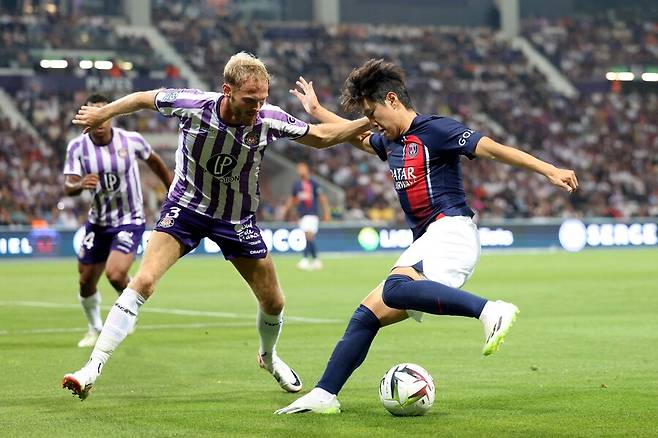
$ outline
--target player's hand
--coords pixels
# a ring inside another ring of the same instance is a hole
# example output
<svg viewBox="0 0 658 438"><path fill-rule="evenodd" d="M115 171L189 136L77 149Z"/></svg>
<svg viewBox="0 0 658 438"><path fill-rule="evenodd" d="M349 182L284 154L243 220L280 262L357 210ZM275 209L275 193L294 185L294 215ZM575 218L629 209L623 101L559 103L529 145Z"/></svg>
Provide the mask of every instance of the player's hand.
<svg viewBox="0 0 658 438"><path fill-rule="evenodd" d="M292 89L288 91L295 96L299 99L305 110L308 114L313 115L314 113L320 106L318 99L314 90L312 81L308 82L301 76L296 82L297 87L298 87L302 90Z"/></svg>
<svg viewBox="0 0 658 438"><path fill-rule="evenodd" d="M327 222L331 220L331 219L330 215L326 214L327 215L323 215L322 220L323 222Z"/></svg>
<svg viewBox="0 0 658 438"><path fill-rule="evenodd" d="M73 124L84 127L83 133L86 133L104 123L107 119L102 107L90 106L82 106L77 113L72 121Z"/></svg>
<svg viewBox="0 0 658 438"><path fill-rule="evenodd" d="M80 187L83 189L95 189L99 181L99 176L96 174L87 174L81 179L80 183Z"/></svg>
<svg viewBox="0 0 658 438"><path fill-rule="evenodd" d="M551 172L546 175L550 182L555 185L565 190L570 193L574 192L578 187L578 183L576 175L573 170L557 168Z"/></svg>

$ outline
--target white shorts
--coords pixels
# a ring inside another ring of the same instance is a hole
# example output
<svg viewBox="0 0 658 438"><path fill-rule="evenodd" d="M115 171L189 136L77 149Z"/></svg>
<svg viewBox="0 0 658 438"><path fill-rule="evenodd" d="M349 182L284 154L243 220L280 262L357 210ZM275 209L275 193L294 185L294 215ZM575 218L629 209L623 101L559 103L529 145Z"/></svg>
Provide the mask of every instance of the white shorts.
<svg viewBox="0 0 658 438"><path fill-rule="evenodd" d="M319 222L319 217L316 215L304 215L299 221L299 228L306 233L309 232L313 234L317 234L318 230Z"/></svg>
<svg viewBox="0 0 658 438"><path fill-rule="evenodd" d="M425 233L408 248L403 253L395 263L394 267L415 267L422 272L427 279L441 283L454 288L461 288L473 273L480 254L480 247L479 234L476 226L470 217L461 216L453 217L448 216L437 220L429 225ZM413 318L420 322L424 313L408 309L407 313ZM421 262L422 266L416 266Z"/></svg>

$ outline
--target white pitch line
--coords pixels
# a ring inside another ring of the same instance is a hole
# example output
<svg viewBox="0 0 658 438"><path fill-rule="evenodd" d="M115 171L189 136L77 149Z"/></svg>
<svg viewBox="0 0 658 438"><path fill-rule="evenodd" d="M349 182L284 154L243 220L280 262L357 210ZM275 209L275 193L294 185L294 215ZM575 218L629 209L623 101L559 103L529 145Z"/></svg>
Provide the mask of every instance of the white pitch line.
<svg viewBox="0 0 658 438"><path fill-rule="evenodd" d="M250 322L226 322L224 323L205 323L177 324L168 324L148 325L140 324L136 327L139 331L148 330L187 329L219 328L226 327L250 327L254 324ZM32 329L13 330L11 331L4 330L0 331L0 336L26 334L39 334L62 333L86 332L86 328L75 327L77 328L54 328Z"/></svg>
<svg viewBox="0 0 658 438"><path fill-rule="evenodd" d="M201 316L219 318L238 319L254 321L256 316L252 314L244 314L210 311L203 311L183 309L148 307L143 307L140 312L178 315L185 316ZM80 304L72 304L32 301L0 301L0 306L9 307L14 306L25 307L48 308L71 309L80 309ZM300 322L318 324L331 324L344 322L344 321L336 319L289 316L285 315L285 321L292 322ZM102 306L104 310L109 310L111 306Z"/></svg>

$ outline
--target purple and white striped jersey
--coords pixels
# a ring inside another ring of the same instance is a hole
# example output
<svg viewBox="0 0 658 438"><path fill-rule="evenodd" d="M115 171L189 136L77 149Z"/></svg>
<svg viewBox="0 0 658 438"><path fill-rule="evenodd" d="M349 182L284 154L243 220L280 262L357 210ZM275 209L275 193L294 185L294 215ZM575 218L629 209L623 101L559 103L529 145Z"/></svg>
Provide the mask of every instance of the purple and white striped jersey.
<svg viewBox="0 0 658 438"><path fill-rule="evenodd" d="M235 223L255 213L259 203L259 169L267 145L280 138L300 138L310 130L308 124L293 117L280 108L269 104L263 105L253 126L230 126L219 117L219 109L223 93L201 91L192 89L163 89L156 95L155 105L162 114L169 117L176 116L181 120L174 179L169 191L169 199L184 207L204 215Z"/></svg>
<svg viewBox="0 0 658 438"><path fill-rule="evenodd" d="M139 169L136 158L144 160L148 159L152 152L152 148L139 133L112 127L113 132L112 141L107 145L99 146L94 144L88 134L83 134L70 141L67 147L67 154L64 169L64 174L83 176L92 173L98 174L100 180L96 187L88 218L89 222L102 226L115 226L131 224L144 225L145 219Z"/></svg>

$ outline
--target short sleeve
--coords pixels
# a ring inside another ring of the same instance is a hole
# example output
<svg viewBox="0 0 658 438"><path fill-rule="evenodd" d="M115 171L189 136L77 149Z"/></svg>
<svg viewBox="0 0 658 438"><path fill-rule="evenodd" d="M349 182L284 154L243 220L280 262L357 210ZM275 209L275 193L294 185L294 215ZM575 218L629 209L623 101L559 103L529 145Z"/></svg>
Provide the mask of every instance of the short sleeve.
<svg viewBox="0 0 658 438"><path fill-rule="evenodd" d="M308 123L298 119L289 114L282 109L273 105L265 105L260 113L261 120L268 126L271 137L274 140L282 138L296 139L302 137L308 133L309 129Z"/></svg>
<svg viewBox="0 0 658 438"><path fill-rule="evenodd" d="M163 115L167 117L177 116L182 120L192 117L193 114L198 114L198 112L204 108L208 101L214 99L209 94L199 90L193 89L170 89L161 89L156 95L155 100L155 105L158 111Z"/></svg>
<svg viewBox="0 0 658 438"><path fill-rule="evenodd" d="M64 175L75 175L82 176L81 153L83 139L79 137L70 142L67 146L65 163L63 171Z"/></svg>
<svg viewBox="0 0 658 438"><path fill-rule="evenodd" d="M479 140L483 137L482 133L468 128L456 120L449 118L444 117L433 120L431 125L433 141L430 148L436 148L441 152L453 152L467 157L471 159L475 158L475 149Z"/></svg>
<svg viewBox="0 0 658 438"><path fill-rule="evenodd" d="M387 156L385 147L384 140L381 134L374 133L369 136L369 142L371 146L378 156L382 161L387 161Z"/></svg>

